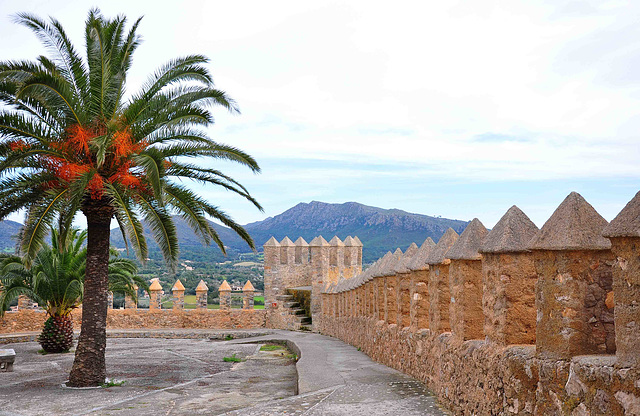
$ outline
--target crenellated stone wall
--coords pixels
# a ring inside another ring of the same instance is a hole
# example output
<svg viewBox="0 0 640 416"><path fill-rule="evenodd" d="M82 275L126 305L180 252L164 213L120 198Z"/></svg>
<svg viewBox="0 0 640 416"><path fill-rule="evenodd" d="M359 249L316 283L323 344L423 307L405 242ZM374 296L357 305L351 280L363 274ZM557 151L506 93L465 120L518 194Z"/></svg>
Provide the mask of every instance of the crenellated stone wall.
<svg viewBox="0 0 640 416"><path fill-rule="evenodd" d="M374 359L424 381L456 415L640 415L640 192L609 225L577 192L570 194L540 230L517 207L513 206L489 233L476 218L460 236L450 229L435 246L426 241L418 251L388 253L354 279L343 279L329 286L323 295L323 312L313 321L316 329L360 348Z"/></svg>
<svg viewBox="0 0 640 416"><path fill-rule="evenodd" d="M265 307L267 311L269 325L274 328L291 329L297 329L301 326L295 314L288 306L290 302L288 290L296 288L309 288L311 295L310 311L313 319L322 311L322 294L330 284L335 284L341 279L349 279L362 272L362 244L358 238L349 236L343 242L336 235L328 243L322 236L318 236L308 243L300 236L294 243L286 236L280 243L272 236L264 245L264 267Z"/></svg>
<svg viewBox="0 0 640 416"><path fill-rule="evenodd" d="M266 311L241 309L231 310L201 310L197 309L187 310L157 309L153 310L145 309L109 309L107 317L107 329L153 329L176 328L207 329L249 329L264 328L266 324ZM0 334L41 331L47 315L44 311L32 310L20 310L16 312L7 312L0 320ZM77 309L72 312L73 323L76 330L80 329L82 311Z"/></svg>

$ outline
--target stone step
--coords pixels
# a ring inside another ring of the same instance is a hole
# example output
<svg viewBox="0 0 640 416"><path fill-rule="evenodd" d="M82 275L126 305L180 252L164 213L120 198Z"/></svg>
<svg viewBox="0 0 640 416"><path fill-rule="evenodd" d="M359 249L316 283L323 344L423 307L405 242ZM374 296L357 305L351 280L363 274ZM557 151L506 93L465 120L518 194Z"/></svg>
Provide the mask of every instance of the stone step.
<svg viewBox="0 0 640 416"><path fill-rule="evenodd" d="M291 301L295 298L291 295L277 295L275 299L282 302Z"/></svg>
<svg viewBox="0 0 640 416"><path fill-rule="evenodd" d="M305 310L301 308L292 308L291 311L294 315L305 315Z"/></svg>
<svg viewBox="0 0 640 416"><path fill-rule="evenodd" d="M283 305L284 308L289 308L293 309L298 307L300 306L299 302L284 302Z"/></svg>
<svg viewBox="0 0 640 416"><path fill-rule="evenodd" d="M305 316L301 317L298 317L299 321L302 325L307 325L307 326L311 324L312 322L312 318L310 317Z"/></svg>

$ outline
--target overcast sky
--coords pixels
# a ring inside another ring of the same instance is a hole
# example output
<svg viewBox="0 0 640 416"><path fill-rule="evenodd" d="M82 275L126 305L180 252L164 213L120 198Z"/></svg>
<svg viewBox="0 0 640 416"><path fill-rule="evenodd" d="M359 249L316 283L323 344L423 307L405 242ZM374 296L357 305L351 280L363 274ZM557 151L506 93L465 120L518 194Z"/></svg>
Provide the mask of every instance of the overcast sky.
<svg viewBox="0 0 640 416"><path fill-rule="evenodd" d="M197 188L243 224L277 214L301 201L357 202L380 207L466 220L477 217L489 228L515 203L540 227L569 192L579 191L607 220L611 220L639 189L640 169L640 1L404 1L400 2L348 1L204 1L174 2L110 0L99 6L106 15L124 13L131 19L145 15L139 30L145 40L135 55L128 86L134 91L152 71L171 58L192 53L207 54L216 85L238 101L243 114L232 117L219 110L210 134L215 140L240 147L257 158L264 172L257 176L231 165L220 166L245 184L267 210L262 214L245 201L225 191ZM59 18L78 47L82 46L84 19L93 1L1 1L0 6L0 59L34 58L44 51L30 31L11 22L11 15L22 10Z"/></svg>

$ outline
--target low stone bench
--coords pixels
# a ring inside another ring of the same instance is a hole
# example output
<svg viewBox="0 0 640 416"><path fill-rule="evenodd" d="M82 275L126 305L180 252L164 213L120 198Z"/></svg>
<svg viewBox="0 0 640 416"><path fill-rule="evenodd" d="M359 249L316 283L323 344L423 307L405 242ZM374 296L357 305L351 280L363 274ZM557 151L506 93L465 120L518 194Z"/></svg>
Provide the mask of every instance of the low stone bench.
<svg viewBox="0 0 640 416"><path fill-rule="evenodd" d="M12 349L0 349L0 372L13 372L13 366L15 359L15 351Z"/></svg>

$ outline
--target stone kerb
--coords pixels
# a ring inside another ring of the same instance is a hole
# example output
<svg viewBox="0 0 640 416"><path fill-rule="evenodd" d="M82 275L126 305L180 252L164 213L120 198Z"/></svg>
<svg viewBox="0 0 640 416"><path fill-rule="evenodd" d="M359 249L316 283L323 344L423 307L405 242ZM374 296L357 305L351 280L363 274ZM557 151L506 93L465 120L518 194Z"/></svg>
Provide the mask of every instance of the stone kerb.
<svg viewBox="0 0 640 416"><path fill-rule="evenodd" d="M125 294L125 309L137 309L137 294L138 289L139 289L137 285L133 285L133 288L136 294L135 298L129 295L130 294Z"/></svg>
<svg viewBox="0 0 640 416"><path fill-rule="evenodd" d="M160 279L154 278L149 288L149 310L157 310L161 309L161 299L163 292L162 288L158 280Z"/></svg>
<svg viewBox="0 0 640 416"><path fill-rule="evenodd" d="M535 344L536 320L535 287L537 276L531 252L527 248L528 244L538 231L537 227L515 204L503 216L487 236L479 251L482 255L483 294L482 303L485 318L484 332L488 340L500 345L521 344Z"/></svg>
<svg viewBox="0 0 640 416"><path fill-rule="evenodd" d="M184 309L184 302L185 288L178 278L175 283L171 290L172 290L173 300L173 310L179 311Z"/></svg>
<svg viewBox="0 0 640 416"><path fill-rule="evenodd" d="M411 271L411 291L410 296L411 300L410 319L410 326L414 329L424 329L429 328L429 294L428 290L429 272L429 266L426 262L426 259L435 245L435 244L429 236L420 247L418 251L410 263L408 267Z"/></svg>
<svg viewBox="0 0 640 416"><path fill-rule="evenodd" d="M640 191L635 196L612 221L604 230L603 235L611 240L612 250L616 257L613 269L613 295L607 296L607 306L615 305L615 336L617 363L617 367L640 367Z"/></svg>
<svg viewBox="0 0 640 416"><path fill-rule="evenodd" d="M450 325L453 336L456 341L463 341L475 339L484 339L484 317L482 307L483 286L482 281L482 257L478 251L484 241L488 231L478 219L474 218L467 226L455 243L446 254L446 258L450 259L449 273L450 297Z"/></svg>
<svg viewBox="0 0 640 416"><path fill-rule="evenodd" d="M450 260L445 256L449 250L457 240L459 236L453 229L449 228L443 235L427 257L425 262L429 265L429 283L428 287L429 295L429 327L434 334L440 334L451 330L449 319L450 289L449 288L449 268Z"/></svg>
<svg viewBox="0 0 640 416"><path fill-rule="evenodd" d="M607 296L612 290L612 265L614 261L610 242L601 235L607 223L583 197L573 191L560 205L531 241L528 248L533 251L534 261L538 279L536 286L537 323L536 328L536 352L540 358L567 359L578 355L615 353L614 308L607 305Z"/></svg>
<svg viewBox="0 0 640 416"><path fill-rule="evenodd" d="M412 287L411 271L408 266L416 255L419 249L415 243L412 242L396 265L394 270L396 275L397 285L396 299L397 315L397 325L402 328L410 326L411 316L410 317L411 301L411 285Z"/></svg>
<svg viewBox="0 0 640 416"><path fill-rule="evenodd" d="M201 280L195 289L196 293L196 309L203 310L207 310L208 292L209 288L203 280Z"/></svg>
<svg viewBox="0 0 640 416"><path fill-rule="evenodd" d="M231 293L232 289L225 279L218 289L219 293L220 310L231 310Z"/></svg>
<svg viewBox="0 0 640 416"><path fill-rule="evenodd" d="M243 309L248 310L254 310L254 296L255 288L248 279L243 288Z"/></svg>

